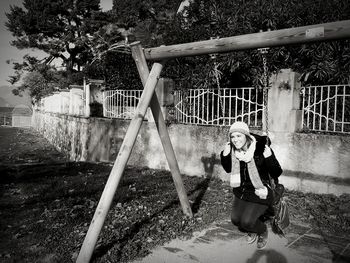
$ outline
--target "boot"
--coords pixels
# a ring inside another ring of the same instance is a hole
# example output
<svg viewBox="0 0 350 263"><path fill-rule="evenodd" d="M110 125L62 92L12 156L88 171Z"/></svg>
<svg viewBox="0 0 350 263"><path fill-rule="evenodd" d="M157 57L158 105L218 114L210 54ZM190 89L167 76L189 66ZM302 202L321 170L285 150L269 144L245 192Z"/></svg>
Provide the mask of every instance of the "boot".
<svg viewBox="0 0 350 263"><path fill-rule="evenodd" d="M246 236L246 241L249 245L250 244L254 243L257 238L257 234L255 233L248 233Z"/></svg>
<svg viewBox="0 0 350 263"><path fill-rule="evenodd" d="M263 233L259 235L258 236L257 245L257 249L264 249L266 246L268 239L268 230L266 229L267 230Z"/></svg>

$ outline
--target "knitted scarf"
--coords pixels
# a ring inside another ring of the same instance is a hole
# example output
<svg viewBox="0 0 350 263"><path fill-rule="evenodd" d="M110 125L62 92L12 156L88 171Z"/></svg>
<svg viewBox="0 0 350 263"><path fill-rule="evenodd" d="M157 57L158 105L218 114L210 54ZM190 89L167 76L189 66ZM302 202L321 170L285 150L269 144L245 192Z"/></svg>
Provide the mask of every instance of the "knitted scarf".
<svg viewBox="0 0 350 263"><path fill-rule="evenodd" d="M233 180L233 186L239 186L241 182L237 182L237 178L232 178L232 177L236 177L240 178L239 171L240 173L240 161L244 161L247 165L249 176L250 179L255 189L255 193L262 199L266 199L267 191L266 187L263 184L260 178L254 159L254 154L256 147L256 139L252 136L251 135L252 141L247 151L239 151L232 149L232 171L237 172L238 170L238 174L233 174L230 179Z"/></svg>

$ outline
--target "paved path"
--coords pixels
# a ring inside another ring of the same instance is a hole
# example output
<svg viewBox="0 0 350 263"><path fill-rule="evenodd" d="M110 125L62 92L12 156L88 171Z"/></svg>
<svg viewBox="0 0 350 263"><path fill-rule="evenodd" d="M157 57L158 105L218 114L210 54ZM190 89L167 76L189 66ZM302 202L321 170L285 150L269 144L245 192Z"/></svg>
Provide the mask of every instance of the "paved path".
<svg viewBox="0 0 350 263"><path fill-rule="evenodd" d="M332 262L341 263L350 262L350 236L348 239L326 236L307 225L298 225L290 224L285 239L273 234L269 228L269 236L268 243L265 249L261 250L256 250L256 243L250 245L245 242L245 236L235 229L235 227L228 221L223 222L215 223L209 228L201 232L195 234L193 238L189 240L182 240L176 239L152 251L150 255L142 259L134 261L134 263L176 263L180 262L195 263L224 263L228 262L233 263L316 263L328 263Z"/></svg>

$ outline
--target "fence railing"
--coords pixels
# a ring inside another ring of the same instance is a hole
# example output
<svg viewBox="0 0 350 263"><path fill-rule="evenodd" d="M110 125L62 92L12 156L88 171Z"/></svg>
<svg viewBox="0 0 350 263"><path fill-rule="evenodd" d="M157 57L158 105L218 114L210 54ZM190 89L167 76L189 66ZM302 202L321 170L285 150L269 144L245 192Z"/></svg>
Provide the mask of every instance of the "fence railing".
<svg viewBox="0 0 350 263"><path fill-rule="evenodd" d="M302 103L303 115L302 113L304 129L307 130L329 132L350 133L350 85L328 85L326 86L311 86L302 88Z"/></svg>
<svg viewBox="0 0 350 263"><path fill-rule="evenodd" d="M262 119L264 108L262 100L263 98L261 92L254 88L239 88L237 89L192 89L179 91L175 91L174 96L175 100L173 113L177 123L207 125L230 126L235 120L242 120L246 122L252 127L260 128L262 125ZM137 104L142 93L142 90L111 90L103 92L103 102L104 116L110 118L116 118L131 119L135 111Z"/></svg>
<svg viewBox="0 0 350 263"><path fill-rule="evenodd" d="M225 89L192 89L179 91L175 91L174 96L175 100L173 110L173 115L176 122L179 123L201 125L207 125L230 126L234 121L241 120L247 122L250 127L261 128L262 126L264 113L263 96L262 92L254 88L248 87L247 88ZM331 132L350 133L350 85L330 85L326 86L311 86L302 88L302 119L305 130ZM142 90L111 90L103 92L103 102L104 116L110 118L117 118L130 119L133 117L137 104L142 93Z"/></svg>
<svg viewBox="0 0 350 263"><path fill-rule="evenodd" d="M262 92L254 88L247 87L249 88L223 89L191 89L184 91L175 91L175 118L179 123L192 124L207 125L228 126L238 120L246 121L250 127L261 127L264 108Z"/></svg>
<svg viewBox="0 0 350 263"><path fill-rule="evenodd" d="M109 118L115 118L132 119L143 90L109 90L103 92L103 116Z"/></svg>

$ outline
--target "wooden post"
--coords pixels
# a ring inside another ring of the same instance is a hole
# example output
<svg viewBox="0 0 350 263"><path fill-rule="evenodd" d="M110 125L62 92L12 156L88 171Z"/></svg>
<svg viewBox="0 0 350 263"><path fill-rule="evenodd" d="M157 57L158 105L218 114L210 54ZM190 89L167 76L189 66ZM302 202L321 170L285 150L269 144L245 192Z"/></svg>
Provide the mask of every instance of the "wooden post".
<svg viewBox="0 0 350 263"><path fill-rule="evenodd" d="M161 109L156 93L154 93L152 97L150 106L153 116L164 150L172 176L179 198L184 214L192 218L192 211L190 206L185 188L182 180L181 175L175 153L173 149L172 145L167 129ZM133 57L135 61L139 74L142 81L143 85L145 85L149 75L148 67L146 61L140 42L136 42L131 44L131 48Z"/></svg>
<svg viewBox="0 0 350 263"><path fill-rule="evenodd" d="M115 162L113 166L99 202L85 238L76 262L82 263L89 262L90 260L100 232L102 228L117 188L121 178L135 142L144 117L151 100L163 66L161 63L154 63L150 74L145 85L145 87L136 110L135 115L130 124L127 131Z"/></svg>
<svg viewBox="0 0 350 263"><path fill-rule="evenodd" d="M291 28L243 35L216 39L167 46L163 46L152 48L148 48L144 50L146 60L152 60L157 61L166 59L209 54L216 53L224 53L234 51L279 46L317 42L350 38L350 20L344 20L335 22Z"/></svg>

